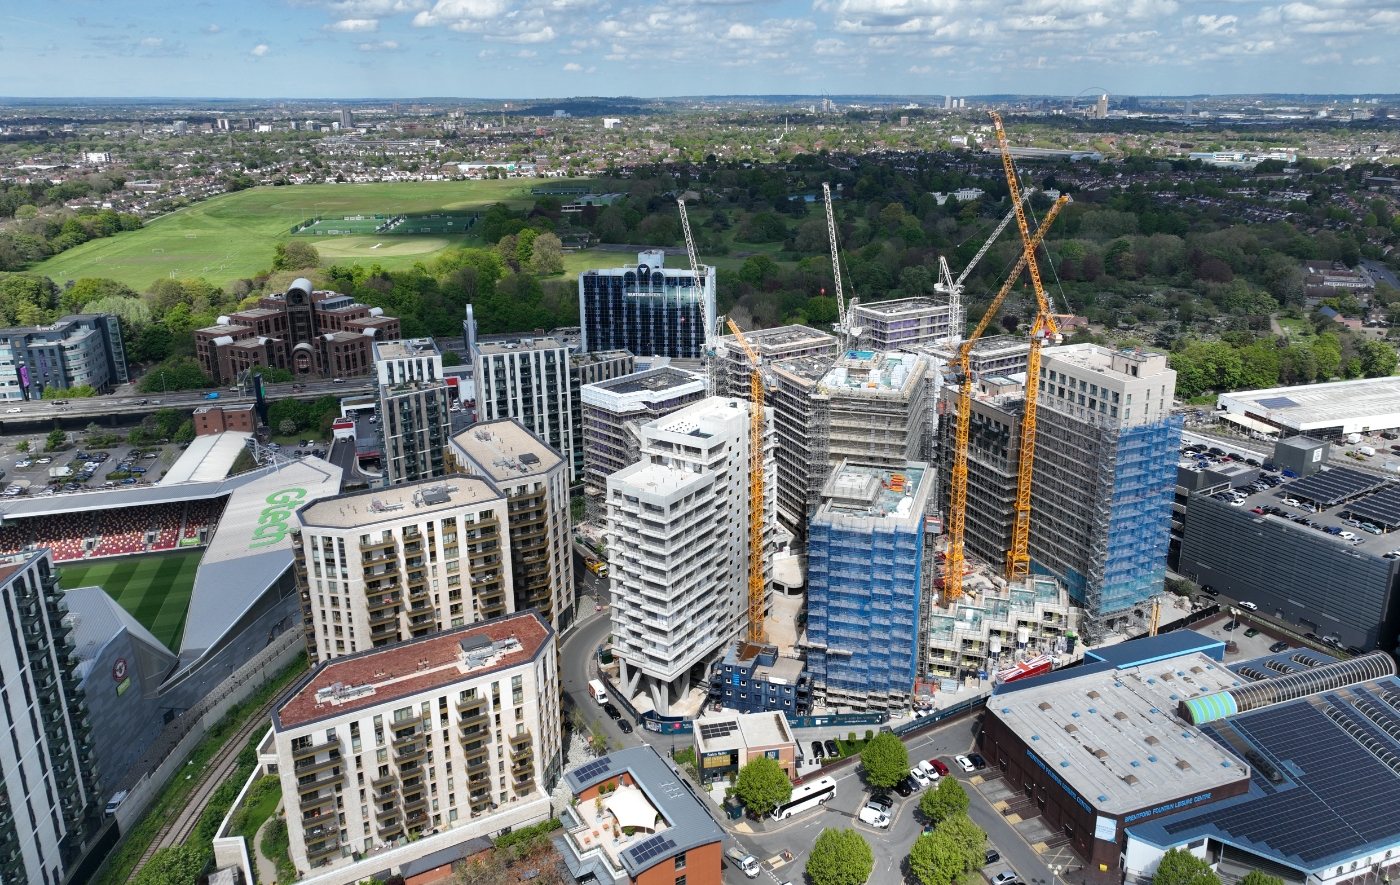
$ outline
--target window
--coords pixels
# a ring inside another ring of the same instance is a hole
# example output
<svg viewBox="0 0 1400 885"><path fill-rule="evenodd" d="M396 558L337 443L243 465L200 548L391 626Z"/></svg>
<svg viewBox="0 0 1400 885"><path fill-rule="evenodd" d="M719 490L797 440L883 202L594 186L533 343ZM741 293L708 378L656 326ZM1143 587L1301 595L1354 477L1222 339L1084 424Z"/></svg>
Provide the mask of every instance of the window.
<svg viewBox="0 0 1400 885"><path fill-rule="evenodd" d="M675 885L686 885L687 878L685 874L677 876L675 880Z"/></svg>
<svg viewBox="0 0 1400 885"><path fill-rule="evenodd" d="M686 868L686 855L683 851L674 858L674 870L681 870Z"/></svg>

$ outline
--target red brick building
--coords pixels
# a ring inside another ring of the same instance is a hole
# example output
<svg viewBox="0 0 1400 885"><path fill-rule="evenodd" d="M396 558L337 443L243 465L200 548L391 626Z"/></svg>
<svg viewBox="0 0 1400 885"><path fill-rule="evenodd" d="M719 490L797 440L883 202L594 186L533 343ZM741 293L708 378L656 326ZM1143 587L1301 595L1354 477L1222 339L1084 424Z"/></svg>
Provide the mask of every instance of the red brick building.
<svg viewBox="0 0 1400 885"><path fill-rule="evenodd" d="M196 435L207 435L229 431L253 433L258 423L254 404L243 405L220 405L202 406L195 409L193 415Z"/></svg>

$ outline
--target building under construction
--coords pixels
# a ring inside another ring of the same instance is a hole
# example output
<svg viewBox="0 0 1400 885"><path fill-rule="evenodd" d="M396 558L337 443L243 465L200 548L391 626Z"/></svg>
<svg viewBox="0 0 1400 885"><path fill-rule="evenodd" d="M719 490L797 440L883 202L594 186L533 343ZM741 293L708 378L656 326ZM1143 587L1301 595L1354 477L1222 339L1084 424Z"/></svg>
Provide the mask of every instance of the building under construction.
<svg viewBox="0 0 1400 885"><path fill-rule="evenodd" d="M962 321L952 322L952 306L946 298L916 297L857 304L851 309L850 324L861 331L859 342L862 347L874 350L888 350L911 349L922 345L945 340L955 334L962 335Z"/></svg>
<svg viewBox="0 0 1400 885"><path fill-rule="evenodd" d="M806 537L807 522L819 502L828 471L827 448L826 399L817 397L817 386L836 360L829 355L791 357L777 360L769 364L769 377L773 384L768 401L773 408L777 440L778 507L780 520L799 537Z"/></svg>
<svg viewBox="0 0 1400 885"><path fill-rule="evenodd" d="M802 325L789 325L745 332L744 337L765 364L797 357L835 357L838 345L837 339L830 334ZM713 396L735 396L748 399L751 365L746 354L733 335L724 335L715 340L715 355L711 362L713 377Z"/></svg>
<svg viewBox="0 0 1400 885"><path fill-rule="evenodd" d="M952 604L930 608L925 623L927 642L924 669L929 678L959 680L992 674L1001 669L1042 654L1055 656L1068 650L1068 637L1078 628L1079 610L1073 607L1063 585L1052 576L1036 575L1011 585L991 569L975 565L963 581L964 595ZM970 511L968 539L973 537Z"/></svg>
<svg viewBox="0 0 1400 885"><path fill-rule="evenodd" d="M969 367L975 376L1012 376L1025 373L1028 365L1029 343L1025 337L1007 335L979 338L973 345L969 360ZM960 345L949 343L931 343L917 347L916 351L934 358L943 365L950 365L957 362Z"/></svg>
<svg viewBox="0 0 1400 885"><path fill-rule="evenodd" d="M607 487L607 477L639 461L641 457L640 426L705 398L705 382L702 376L669 367L663 367L586 385L580 389L583 435L582 445L584 492L591 499L601 498Z"/></svg>
<svg viewBox="0 0 1400 885"><path fill-rule="evenodd" d="M1025 389L1021 384L999 375L980 378L973 391L967 459L969 477L964 541L967 554L995 567L1004 563L1012 541ZM950 417L957 413L958 389L947 384L941 391L940 411L950 418L938 426L938 441L940 490L950 489L956 423Z"/></svg>
<svg viewBox="0 0 1400 885"><path fill-rule="evenodd" d="M894 352L852 351L839 358L817 386L818 407L815 411L813 425L827 428L826 460L829 466L848 459L873 464L895 465L922 459L930 444L928 418L928 377L931 370L930 360L923 355Z"/></svg>

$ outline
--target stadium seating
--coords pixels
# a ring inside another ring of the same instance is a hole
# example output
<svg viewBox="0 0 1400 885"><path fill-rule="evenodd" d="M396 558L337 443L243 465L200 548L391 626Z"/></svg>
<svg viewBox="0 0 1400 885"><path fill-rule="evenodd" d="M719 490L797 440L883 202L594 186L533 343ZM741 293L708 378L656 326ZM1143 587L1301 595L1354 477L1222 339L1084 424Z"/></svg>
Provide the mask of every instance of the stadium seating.
<svg viewBox="0 0 1400 885"><path fill-rule="evenodd" d="M151 527L154 507L141 507L97 511L96 534L101 535L101 540L92 553L94 557L146 552L146 533Z"/></svg>
<svg viewBox="0 0 1400 885"><path fill-rule="evenodd" d="M185 508L185 503L159 505L156 509L154 527L157 532L156 540L151 546L152 550L167 550L176 547L179 539Z"/></svg>
<svg viewBox="0 0 1400 885"><path fill-rule="evenodd" d="M37 545L52 547L54 561L67 561L84 558L84 540L93 535L93 514L88 512L49 515L35 519L34 540Z"/></svg>
<svg viewBox="0 0 1400 885"><path fill-rule="evenodd" d="M11 521L0 527L0 554L18 552L30 544L51 547L56 562L175 549L183 538L197 538L201 527L208 526L212 535L227 499L218 500L148 505L39 516ZM92 551L87 551L84 543L90 539L96 539ZM147 534L155 531L154 541L148 545Z"/></svg>

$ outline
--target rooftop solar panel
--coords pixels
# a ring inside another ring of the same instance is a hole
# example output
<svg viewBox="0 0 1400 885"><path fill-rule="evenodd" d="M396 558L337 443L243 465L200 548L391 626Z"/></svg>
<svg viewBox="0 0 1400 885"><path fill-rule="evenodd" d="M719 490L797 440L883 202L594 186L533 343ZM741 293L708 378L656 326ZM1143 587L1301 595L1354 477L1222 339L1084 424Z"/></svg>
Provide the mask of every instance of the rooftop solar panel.
<svg viewBox="0 0 1400 885"><path fill-rule="evenodd" d="M664 834L658 834L632 847L631 852L634 861L640 866L644 866L651 859L675 848L677 844Z"/></svg>
<svg viewBox="0 0 1400 885"><path fill-rule="evenodd" d="M1256 401L1258 405L1268 409L1280 409L1285 408L1296 407L1300 404L1285 396L1260 399Z"/></svg>
<svg viewBox="0 0 1400 885"><path fill-rule="evenodd" d="M586 782L609 769L611 765L610 759L602 758L587 764L581 767L574 772L574 776L581 782Z"/></svg>
<svg viewBox="0 0 1400 885"><path fill-rule="evenodd" d="M1389 484L1385 478L1342 467L1336 467L1296 480L1285 487L1286 493L1296 498L1302 498L1323 506L1333 506L1352 499L1364 493L1377 490Z"/></svg>
<svg viewBox="0 0 1400 885"><path fill-rule="evenodd" d="M1295 774L1304 789L1290 788L1224 809L1201 809L1165 825L1166 831L1173 834L1212 823L1234 840L1244 840L1310 865L1378 840L1393 838L1394 826L1388 815L1375 813L1378 808L1395 808L1400 801L1400 777L1311 703L1288 703L1231 718L1230 724L1259 748L1269 762ZM1365 720L1354 708L1344 704L1340 707L1351 720Z"/></svg>
<svg viewBox="0 0 1400 885"><path fill-rule="evenodd" d="M1348 508L1353 517L1372 522L1386 529L1394 530L1400 527L1400 487L1391 487L1351 502Z"/></svg>
<svg viewBox="0 0 1400 885"><path fill-rule="evenodd" d="M726 737L738 729L738 723L731 721L717 723L701 724L700 728L702 739L708 741Z"/></svg>

